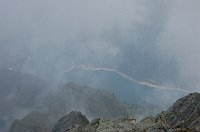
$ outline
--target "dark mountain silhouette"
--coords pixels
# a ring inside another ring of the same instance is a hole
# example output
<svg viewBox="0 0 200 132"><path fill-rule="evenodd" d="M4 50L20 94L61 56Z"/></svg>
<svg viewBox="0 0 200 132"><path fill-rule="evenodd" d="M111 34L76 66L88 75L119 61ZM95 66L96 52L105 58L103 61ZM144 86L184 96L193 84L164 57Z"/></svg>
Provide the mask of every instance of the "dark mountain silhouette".
<svg viewBox="0 0 200 132"><path fill-rule="evenodd" d="M148 115L147 113L155 114L154 109L149 110L147 109L151 107L144 108L136 105L130 106L126 103L122 103L115 95L104 90L97 89L86 86L80 86L73 83L68 83L64 86L58 86L53 89L48 82L30 74L26 74L9 69L0 69L0 102L1 106L0 113L0 131L6 131L10 127L13 120L16 122L13 124L18 124L20 121L25 126L28 124L29 120L33 121L32 127L37 128L35 127L41 128L50 129L55 122L62 116L71 111L76 110L83 112L85 114L91 119L95 117L100 117L103 119L111 119L126 115L135 114L141 116L141 114ZM44 124L38 126L38 122L42 122L39 124ZM19 120L15 120L16 119L21 119ZM46 122L45 124L42 123Z"/></svg>
<svg viewBox="0 0 200 132"><path fill-rule="evenodd" d="M97 118L93 120L89 123L88 119L83 115L79 112L72 111L68 115L61 118L50 127L54 126L51 130L48 124L48 118L51 116L49 115L44 116L44 114L39 115L39 112L36 117L34 114L27 116L21 120L15 120L10 128L10 132L21 132L22 130L26 130L26 132L43 132L47 131L56 132L66 132L64 131L73 132L101 132L106 131L113 132L118 131L137 132L141 132L145 131L150 132L164 132L168 131L173 132L195 132L200 131L200 116L199 105L200 93L193 93L181 98L174 103L167 111L164 111L159 114L155 116L150 116L146 117L137 124L135 117L128 115L114 120L102 119ZM105 96L108 102L110 102L109 98ZM71 85L75 85L71 83L67 85L73 86ZM96 107L93 103L90 105ZM100 105L105 107L109 105L107 105ZM111 101L112 104L117 102ZM110 111L112 116L112 112L116 111ZM85 104L86 107L89 104ZM121 106L118 103L117 106ZM97 111L101 113L101 110ZM81 90L76 88L74 89ZM117 109L119 108L121 107L117 107Z"/></svg>
<svg viewBox="0 0 200 132"><path fill-rule="evenodd" d="M200 101L200 93L192 93L178 100L166 111L162 112L156 116L154 117L147 117L140 121L140 123L136 123L136 119L135 118L130 116L117 119L118 120L102 120L100 121L96 119L91 122L90 124L86 121L86 125L79 125L77 120L79 119L69 115L72 115L70 114L60 119L64 120L62 119L64 118L69 120L65 120L65 123L61 124L61 120L59 120L52 130L52 132L65 132L63 131L73 132L116 132L120 131L125 132L196 132L200 131ZM69 124L72 120L77 122L77 125L73 125L76 123L72 122L70 127ZM65 124L67 124L67 128L66 129ZM71 120L70 120L67 118L71 118ZM81 118L79 118L80 122Z"/></svg>
<svg viewBox="0 0 200 132"><path fill-rule="evenodd" d="M88 87L89 86L79 86L73 83L69 83L62 87L62 88L51 93L47 96L41 100L41 104L43 104L43 106L39 106L37 111L30 112L28 115L21 119L20 120L18 119L13 122L9 131L10 132L21 132L22 130L26 130L27 132L31 131L29 132L35 131L33 132L49 131L53 126L59 118L65 115L71 111L76 110L81 111L86 114L89 118L89 119L93 119L95 117L100 117L103 119L112 119L123 116L130 115L135 113L135 110L131 107L126 104L122 103L116 98L114 94L111 94L105 91L100 90Z"/></svg>

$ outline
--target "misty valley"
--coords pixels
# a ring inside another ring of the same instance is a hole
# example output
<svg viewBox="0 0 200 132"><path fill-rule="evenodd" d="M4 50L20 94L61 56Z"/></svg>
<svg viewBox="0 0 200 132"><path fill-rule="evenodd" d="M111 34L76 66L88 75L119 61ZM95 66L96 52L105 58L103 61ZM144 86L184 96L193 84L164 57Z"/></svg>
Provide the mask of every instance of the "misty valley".
<svg viewBox="0 0 200 132"><path fill-rule="evenodd" d="M200 36L200 0L56 0L0 0L0 132L200 132Z"/></svg>
<svg viewBox="0 0 200 132"><path fill-rule="evenodd" d="M48 89L51 87L48 82L30 74L26 74L7 69L0 69L0 84L6 89L1 89L1 116L0 122L2 131L17 132L51 132L63 132L67 130L76 132L83 131L89 132L108 131L115 131L119 130L124 131L158 131L156 130L162 131L166 130L175 131L184 131L189 130L194 131L199 129L199 106L200 94L196 93L190 94L180 99L174 104L163 112L164 108L159 105L152 104L147 102L134 103L134 100L131 105L130 99L136 100L138 99L129 97L129 103L124 102L113 93L109 91L90 87L86 85L78 85L72 82L67 83L64 85L56 86L58 89ZM94 118L100 118L100 120L95 120L95 125L90 125ZM74 112L79 110L81 113ZM82 116L84 116L84 121Z"/></svg>

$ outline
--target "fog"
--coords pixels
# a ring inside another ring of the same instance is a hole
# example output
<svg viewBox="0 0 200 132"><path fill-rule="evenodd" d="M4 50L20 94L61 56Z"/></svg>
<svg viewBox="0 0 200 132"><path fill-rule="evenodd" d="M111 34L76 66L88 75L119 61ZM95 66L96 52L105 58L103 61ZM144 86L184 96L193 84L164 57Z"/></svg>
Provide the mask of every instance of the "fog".
<svg viewBox="0 0 200 132"><path fill-rule="evenodd" d="M57 90L57 85L61 85L71 81L81 85L88 85L97 88L106 89L116 94L123 100L131 103L140 102L139 97L150 103L167 105L182 95L189 92L200 91L200 52L200 14L200 1L198 0L161 0L98 0L60 0L56 1L52 0L37 0L33 1L29 0L0 0L0 69L8 69L19 72L32 74L47 81L50 85L49 89ZM91 71L80 69L79 65L85 65L93 67L113 69L126 77L124 78L114 73L107 73L106 70L102 71ZM148 84L155 87L160 86L167 87L171 89L183 89L181 93L172 90L168 91L165 88L157 90L152 87L146 86L139 86L130 79ZM1 90L4 87L0 83ZM72 68L73 64L77 65Z"/></svg>
<svg viewBox="0 0 200 132"><path fill-rule="evenodd" d="M41 103L36 102L47 96L48 92L53 90L58 91L62 85L72 81L79 85L87 85L96 88L107 90L114 94L123 101L133 104L151 104L166 108L170 105L177 99L189 92L200 91L200 52L200 17L197 12L200 12L200 2L197 0L174 0L148 0L128 0L124 1L118 0L103 0L99 1L89 0L76 0L72 1L68 0L61 0L57 1L49 0L38 0L34 1L28 0L0 0L0 69L6 69L14 72L11 76L17 80L21 73L32 75L46 81L48 85L42 83L35 86L34 81L30 83L29 76L25 80L28 82L21 82L24 92L18 94L16 89L6 87L9 82L9 80L0 84L1 92L1 106L5 108L1 111L2 117L2 122L9 121L6 127L8 128L13 118L21 118L28 113L38 105L44 105ZM33 100L23 102L30 96ZM0 77L4 77L4 72L0 72ZM10 114L12 109L18 112ZM14 97L18 95L24 95L24 97ZM27 84L33 85L26 89ZM13 88L17 86L14 80ZM3 113L4 109L9 116ZM11 102L12 98L16 101ZM41 91L41 86L44 87Z"/></svg>

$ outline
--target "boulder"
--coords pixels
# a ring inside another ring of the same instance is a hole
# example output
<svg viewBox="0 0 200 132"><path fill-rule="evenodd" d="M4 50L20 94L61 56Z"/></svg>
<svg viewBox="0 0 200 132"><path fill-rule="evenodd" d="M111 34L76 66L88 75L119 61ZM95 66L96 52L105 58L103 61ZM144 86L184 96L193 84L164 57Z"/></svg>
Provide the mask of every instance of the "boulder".
<svg viewBox="0 0 200 132"><path fill-rule="evenodd" d="M84 115L80 112L73 111L69 113L69 115L62 117L58 122L53 128L51 132L62 132L78 130L82 131L82 129L86 127L89 123L89 122L85 115Z"/></svg>

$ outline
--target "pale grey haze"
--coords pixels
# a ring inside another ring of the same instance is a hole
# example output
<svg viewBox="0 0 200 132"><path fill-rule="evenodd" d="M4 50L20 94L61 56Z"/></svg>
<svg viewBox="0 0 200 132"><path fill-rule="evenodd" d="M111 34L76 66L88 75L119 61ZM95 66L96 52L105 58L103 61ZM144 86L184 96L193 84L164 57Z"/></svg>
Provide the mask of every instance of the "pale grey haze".
<svg viewBox="0 0 200 132"><path fill-rule="evenodd" d="M53 1L53 0L46 1L46 0L35 1L19 0L12 1L8 0L1 0L0 3L0 47L0 67L33 74L55 83L61 83L71 81L76 81L76 79L70 79L71 73L65 73L72 63L87 65L98 67L104 67L116 69L139 81L152 81L160 84L184 88L190 91L199 91L200 80L199 59L200 57L199 52L200 48L199 44L200 40L200 16L198 15L200 3L198 0L186 1L188 0L162 1L154 0L146 1L128 0L124 1L118 0L103 0L99 1L85 0L84 1L78 0L74 1L66 0ZM105 75L103 78L99 77L91 80L88 85L96 85L102 88L101 84L107 79ZM76 74L78 80L81 78L92 78L81 72Z"/></svg>
<svg viewBox="0 0 200 132"><path fill-rule="evenodd" d="M88 85L95 88L105 89L114 93L121 99L129 103L139 103L144 102L159 105L164 108L169 105L181 96L194 91L200 92L200 14L200 0L56 0L0 0L0 69L6 69L17 72L31 74L47 81L49 85L48 90L58 90L59 86L72 81L81 85ZM0 84L1 91L4 91L4 85Z"/></svg>

